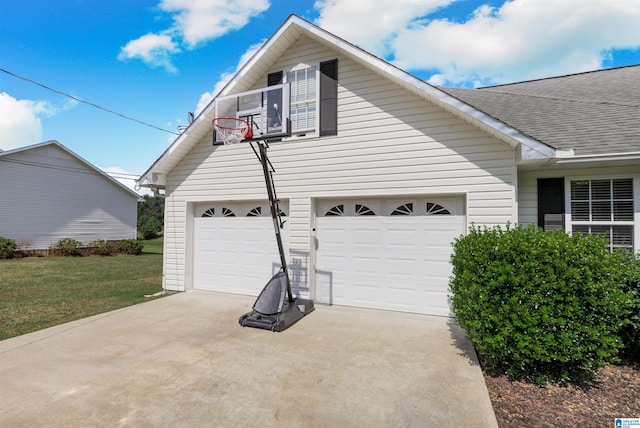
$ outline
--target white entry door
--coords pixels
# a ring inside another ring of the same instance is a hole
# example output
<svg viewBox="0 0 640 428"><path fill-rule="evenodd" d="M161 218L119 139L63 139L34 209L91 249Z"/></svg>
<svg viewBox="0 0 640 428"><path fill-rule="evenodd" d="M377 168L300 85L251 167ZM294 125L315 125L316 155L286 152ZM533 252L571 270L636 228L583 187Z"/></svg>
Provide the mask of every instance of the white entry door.
<svg viewBox="0 0 640 428"><path fill-rule="evenodd" d="M195 289L225 292L257 296L272 276L279 271L281 266L270 209L267 202L246 202L237 203L198 204L194 221L194 253L193 280ZM286 255L288 253L289 233L286 221L281 233ZM281 209L285 216L288 210L286 204L281 202Z"/></svg>
<svg viewBox="0 0 640 428"><path fill-rule="evenodd" d="M318 204L316 223L317 250L316 255L316 301L324 303L449 316L450 308L448 300L448 283L451 273L450 256L452 252L452 241L463 233L465 224L462 199L436 199L423 198L407 200L367 200L329 201Z"/></svg>

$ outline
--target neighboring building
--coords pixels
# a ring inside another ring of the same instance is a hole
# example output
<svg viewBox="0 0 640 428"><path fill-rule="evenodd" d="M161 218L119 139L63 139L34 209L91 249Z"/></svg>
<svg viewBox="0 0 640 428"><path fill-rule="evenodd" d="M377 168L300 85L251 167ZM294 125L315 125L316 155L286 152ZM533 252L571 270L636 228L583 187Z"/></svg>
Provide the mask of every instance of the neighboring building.
<svg viewBox="0 0 640 428"><path fill-rule="evenodd" d="M63 238L72 238L86 244L99 239L116 240L136 238L136 231L138 195L56 141L49 141L43 143L6 151L0 153L0 236L14 239L21 249L46 249Z"/></svg>
<svg viewBox="0 0 640 428"><path fill-rule="evenodd" d="M466 232L471 224L482 226L535 223L550 228L564 227L568 232L611 232L613 247L637 248L640 241L640 135L638 131L640 66L476 90L436 88L296 16L291 16L219 93L217 99L283 82L295 86L290 101L293 135L270 143L269 155L275 169L274 180L287 220L283 233L295 293L326 303L449 316L448 287L452 241ZM178 291L198 289L256 295L279 266L260 165L247 143L230 146L212 145L212 118L226 115L213 101L140 178L139 184L166 191L164 270L164 288Z"/></svg>

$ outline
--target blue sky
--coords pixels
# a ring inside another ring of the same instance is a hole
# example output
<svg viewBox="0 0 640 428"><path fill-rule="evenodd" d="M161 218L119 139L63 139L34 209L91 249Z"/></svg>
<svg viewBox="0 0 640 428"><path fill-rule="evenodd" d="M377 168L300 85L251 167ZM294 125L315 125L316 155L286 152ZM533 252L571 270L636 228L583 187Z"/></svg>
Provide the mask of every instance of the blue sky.
<svg viewBox="0 0 640 428"><path fill-rule="evenodd" d="M45 0L0 0L0 68L112 111L173 132L187 123L187 113L199 111L252 52L273 33L292 12L436 85L474 87L640 63L640 0L385 0ZM117 171L122 179L143 173L177 136L76 101L4 72L0 72L0 149L6 150L55 139L89 162L108 171Z"/></svg>

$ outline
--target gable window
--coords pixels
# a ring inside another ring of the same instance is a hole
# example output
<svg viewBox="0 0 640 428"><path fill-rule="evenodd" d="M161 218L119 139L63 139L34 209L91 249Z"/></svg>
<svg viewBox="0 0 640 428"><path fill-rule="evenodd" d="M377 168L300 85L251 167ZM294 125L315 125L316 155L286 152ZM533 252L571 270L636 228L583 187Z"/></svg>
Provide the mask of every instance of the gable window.
<svg viewBox="0 0 640 428"><path fill-rule="evenodd" d="M281 71L270 73L267 78L267 85L272 86L285 82L290 84L290 100L289 104L291 125L291 133L298 136L313 135L325 136L337 134L338 60L333 60L322 62L317 66L312 66L291 70L285 73Z"/></svg>
<svg viewBox="0 0 640 428"><path fill-rule="evenodd" d="M572 232L577 233L602 234L608 236L610 250L621 248L633 249L633 239L634 231L633 184L632 179L608 179L606 180L581 180L571 181L571 210Z"/></svg>
<svg viewBox="0 0 640 428"><path fill-rule="evenodd" d="M317 98L316 83L317 79L316 74L316 67L310 67L288 72L286 75L286 80L290 85L290 115L292 134L315 131L316 126L316 104Z"/></svg>

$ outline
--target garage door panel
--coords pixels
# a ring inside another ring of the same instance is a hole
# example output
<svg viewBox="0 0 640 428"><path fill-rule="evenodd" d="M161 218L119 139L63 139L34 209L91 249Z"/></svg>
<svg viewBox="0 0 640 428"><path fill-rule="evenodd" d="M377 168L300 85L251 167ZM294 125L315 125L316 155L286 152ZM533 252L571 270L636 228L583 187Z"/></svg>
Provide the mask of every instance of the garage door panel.
<svg viewBox="0 0 640 428"><path fill-rule="evenodd" d="M196 289L253 295L257 296L267 282L280 268L280 260L274 234L272 218L265 217L196 217L194 221L193 251L194 255L193 280ZM289 234L286 226L281 233L285 250L288 251Z"/></svg>
<svg viewBox="0 0 640 428"><path fill-rule="evenodd" d="M341 217L335 216L323 217L320 209L316 221L318 248L316 254L316 298L319 303L327 303L442 315L450 315L448 299L448 283L451 272L450 257L454 238L462 234L464 227L464 215L374 216L359 217L354 215ZM344 201L345 211L350 203Z"/></svg>

